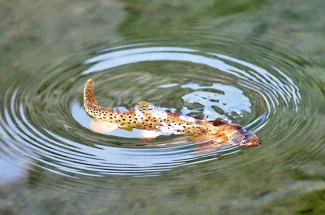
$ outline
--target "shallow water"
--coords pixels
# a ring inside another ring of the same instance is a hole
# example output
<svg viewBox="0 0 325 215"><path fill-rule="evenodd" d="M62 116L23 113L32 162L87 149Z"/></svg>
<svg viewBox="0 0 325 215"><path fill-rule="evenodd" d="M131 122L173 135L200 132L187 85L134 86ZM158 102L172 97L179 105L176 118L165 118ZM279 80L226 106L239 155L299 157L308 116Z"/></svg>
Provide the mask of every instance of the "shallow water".
<svg viewBox="0 0 325 215"><path fill-rule="evenodd" d="M325 141L323 133L324 119L324 37L323 23L325 16L321 10L325 5L318 1L233 1L231 5L226 1L193 1L172 1L165 3L158 1L101 1L94 3L71 1L67 2L55 1L48 3L34 1L18 4L3 2L0 41L1 62L0 143L1 187L0 212L8 214L240 214L322 214L325 209L322 205L325 187L324 150L322 146ZM243 148L236 146L229 146L205 153L195 153L196 144L190 143L189 139L181 136L162 136L147 145L140 142L141 131L137 130L130 132L123 130L100 134L92 131L97 124L85 113L82 104L82 87L90 77L95 81L95 93L101 105L129 108L141 100L181 113L202 115L212 120L219 117L238 123L261 137L264 144L255 148Z"/></svg>

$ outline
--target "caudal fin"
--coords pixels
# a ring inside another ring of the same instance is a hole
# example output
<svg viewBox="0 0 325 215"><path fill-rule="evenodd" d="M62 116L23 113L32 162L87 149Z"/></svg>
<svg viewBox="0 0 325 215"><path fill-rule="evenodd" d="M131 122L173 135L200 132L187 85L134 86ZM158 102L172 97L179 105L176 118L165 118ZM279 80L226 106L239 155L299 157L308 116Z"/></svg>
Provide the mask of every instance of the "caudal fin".
<svg viewBox="0 0 325 215"><path fill-rule="evenodd" d="M110 108L100 107L97 103L97 101L95 97L94 96L94 84L92 80L90 78L86 83L84 89L84 107L87 113L92 117L96 119L102 120L106 120L107 118L107 113L109 112L113 113L115 111L114 110Z"/></svg>
<svg viewBox="0 0 325 215"><path fill-rule="evenodd" d="M94 96L94 84L92 80L90 78L86 83L84 87L84 107L86 111L90 116L95 117L96 117L97 114L94 113L99 109L97 105L97 101Z"/></svg>
<svg viewBox="0 0 325 215"><path fill-rule="evenodd" d="M90 78L86 83L84 89L84 104L88 103L94 106L98 105L97 104L97 101L94 96L94 83Z"/></svg>

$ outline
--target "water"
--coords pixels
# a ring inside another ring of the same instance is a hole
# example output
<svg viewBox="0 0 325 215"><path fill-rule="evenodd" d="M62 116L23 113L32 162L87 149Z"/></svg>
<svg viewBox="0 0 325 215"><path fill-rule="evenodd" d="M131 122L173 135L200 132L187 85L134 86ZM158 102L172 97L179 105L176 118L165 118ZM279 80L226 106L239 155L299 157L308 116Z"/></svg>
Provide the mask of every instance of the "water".
<svg viewBox="0 0 325 215"><path fill-rule="evenodd" d="M97 3L65 2L56 1L51 3L25 4L1 3L11 14L2 19L1 66L0 142L1 188L0 211L6 214L249 214L322 214L324 210L322 204L325 186L324 179L323 120L324 90L324 55L322 37L324 33L321 20L325 20L320 2L297 2L235 1L231 4L224 1L176 1L165 3L158 1L143 3L135 1L102 1ZM263 144L258 148L225 147L206 153L195 153L197 144L192 144L187 137L175 136L159 137L147 145L137 139L144 134L139 130L96 133L91 130L100 127L85 112L82 105L82 87L90 77L96 82L95 93L101 105L128 108L143 100L179 113L201 115L211 119L221 117L240 124L250 131L256 132L263 139Z"/></svg>

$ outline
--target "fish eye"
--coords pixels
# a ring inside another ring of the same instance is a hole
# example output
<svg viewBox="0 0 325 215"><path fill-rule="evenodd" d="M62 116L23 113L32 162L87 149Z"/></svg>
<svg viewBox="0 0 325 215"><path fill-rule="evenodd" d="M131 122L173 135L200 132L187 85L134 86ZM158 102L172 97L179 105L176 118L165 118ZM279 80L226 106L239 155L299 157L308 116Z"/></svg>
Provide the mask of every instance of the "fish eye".
<svg viewBox="0 0 325 215"><path fill-rule="evenodd" d="M240 143L244 145L247 144L247 141L241 140Z"/></svg>

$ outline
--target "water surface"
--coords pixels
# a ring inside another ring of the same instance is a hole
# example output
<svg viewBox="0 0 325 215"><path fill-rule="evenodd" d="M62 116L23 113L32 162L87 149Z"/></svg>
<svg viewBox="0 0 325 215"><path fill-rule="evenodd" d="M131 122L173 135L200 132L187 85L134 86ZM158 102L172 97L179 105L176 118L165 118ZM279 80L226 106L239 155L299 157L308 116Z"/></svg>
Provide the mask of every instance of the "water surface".
<svg viewBox="0 0 325 215"><path fill-rule="evenodd" d="M234 1L231 5L225 1L177 1L168 3L132 1L103 1L99 3L59 2L28 5L1 2L11 12L0 25L4 30L1 36L1 75L0 134L1 194L0 210L10 214L232 214L319 214L324 210L321 205L324 187L323 113L324 97L324 56L322 38L323 33L320 20L325 20L320 3L289 2L247 1ZM264 140L261 147L245 149L237 146L223 147L207 153L195 153L196 144L191 144L188 138L176 136L159 137L146 146L138 140L143 131L137 130L130 132L121 129L110 133L97 133L92 130L97 126L85 112L82 105L82 87L90 77L96 82L95 93L100 103L106 106L130 108L139 101L146 101L179 113L200 115L212 120L221 117L240 124L250 131L257 133ZM22 15L30 13L35 16Z"/></svg>

